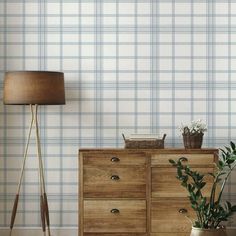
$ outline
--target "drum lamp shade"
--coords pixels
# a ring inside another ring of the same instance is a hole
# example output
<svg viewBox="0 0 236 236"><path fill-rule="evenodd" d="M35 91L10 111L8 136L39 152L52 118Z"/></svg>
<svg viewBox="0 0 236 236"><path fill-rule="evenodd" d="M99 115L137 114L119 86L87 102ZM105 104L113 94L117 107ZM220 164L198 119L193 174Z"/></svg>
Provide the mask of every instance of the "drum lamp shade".
<svg viewBox="0 0 236 236"><path fill-rule="evenodd" d="M9 105L25 105L29 104L48 105L61 105L65 104L64 74L65 73L59 72L37 71L15 71L11 72L6 72L4 82L4 93L3 100L4 104Z"/></svg>

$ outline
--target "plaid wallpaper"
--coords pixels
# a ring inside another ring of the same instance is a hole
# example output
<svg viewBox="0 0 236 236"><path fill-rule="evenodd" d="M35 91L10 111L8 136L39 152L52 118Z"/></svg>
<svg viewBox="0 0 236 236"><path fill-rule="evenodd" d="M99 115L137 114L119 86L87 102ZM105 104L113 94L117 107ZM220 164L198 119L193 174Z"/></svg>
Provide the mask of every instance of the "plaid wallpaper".
<svg viewBox="0 0 236 236"><path fill-rule="evenodd" d="M1 98L2 94L4 72L8 70L53 70L65 72L66 94L67 102L66 106L42 106L40 116L42 144L52 224L55 227L77 227L78 176L77 153L79 147L122 147L123 143L121 133L128 134L138 132L149 133L161 132L167 134L166 147L183 147L182 141L177 128L180 123L200 118L206 121L209 129L204 138L204 147L220 147L232 140L236 141L236 59L236 0L230 0L105 0L0 0L0 74ZM22 106L3 106L1 101L0 110L0 227L8 226L13 200L17 185L29 120L29 108ZM35 143L33 139L30 147L26 173L16 221L17 226L39 226L39 219L37 162L35 152ZM236 203L236 171L230 179L225 196Z"/></svg>

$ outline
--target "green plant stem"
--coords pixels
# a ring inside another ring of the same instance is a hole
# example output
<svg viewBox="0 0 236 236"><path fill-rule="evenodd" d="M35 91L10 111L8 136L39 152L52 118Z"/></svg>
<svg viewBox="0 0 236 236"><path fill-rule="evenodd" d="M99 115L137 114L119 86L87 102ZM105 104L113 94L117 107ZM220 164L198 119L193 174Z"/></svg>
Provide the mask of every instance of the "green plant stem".
<svg viewBox="0 0 236 236"><path fill-rule="evenodd" d="M196 214L197 212L197 217L200 225L202 228L202 221L200 212L197 210Z"/></svg>
<svg viewBox="0 0 236 236"><path fill-rule="evenodd" d="M236 166L236 164L234 164L232 168L231 167L225 178L221 187L221 188L217 201L217 205L221 200L221 199L225 186L228 179L230 175L230 174L232 171Z"/></svg>
<svg viewBox="0 0 236 236"><path fill-rule="evenodd" d="M210 210L214 204L215 194L215 192L219 176L221 172L217 173L216 177L214 179L213 185L211 190L210 201L208 212L208 216L210 214Z"/></svg>

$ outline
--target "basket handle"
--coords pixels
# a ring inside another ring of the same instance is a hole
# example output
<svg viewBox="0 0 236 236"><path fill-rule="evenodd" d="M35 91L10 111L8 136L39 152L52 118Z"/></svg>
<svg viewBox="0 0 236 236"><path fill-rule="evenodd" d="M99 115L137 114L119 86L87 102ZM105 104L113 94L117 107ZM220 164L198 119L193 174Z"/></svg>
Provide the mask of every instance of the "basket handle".
<svg viewBox="0 0 236 236"><path fill-rule="evenodd" d="M162 140L164 141L166 137L166 134L164 134Z"/></svg>

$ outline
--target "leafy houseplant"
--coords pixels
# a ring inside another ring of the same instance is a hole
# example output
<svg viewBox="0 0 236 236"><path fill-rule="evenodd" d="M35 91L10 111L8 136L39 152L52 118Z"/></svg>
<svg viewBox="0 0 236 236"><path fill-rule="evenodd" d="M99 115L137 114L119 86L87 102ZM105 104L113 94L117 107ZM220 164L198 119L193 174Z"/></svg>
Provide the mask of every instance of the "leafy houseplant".
<svg viewBox="0 0 236 236"><path fill-rule="evenodd" d="M230 141L230 147L225 147L224 149L220 149L221 153L219 160L216 164L216 168L215 172L211 173L203 174L191 169L188 165L184 165L183 162L188 160L184 156L177 161L170 159L169 161L177 170L177 178L181 183L182 186L188 191L190 203L192 208L196 214L196 219L194 220L190 219L193 225L193 227L203 229L217 229L221 227L221 223L228 220L233 214L236 210L236 205L232 205L229 201L222 203L222 195L227 181L232 171L236 165L236 148L234 143ZM205 178L207 175L212 177L213 182L212 184L210 196L209 198L203 195L202 190L206 184Z"/></svg>
<svg viewBox="0 0 236 236"><path fill-rule="evenodd" d="M205 123L200 119L199 120L195 120L191 121L191 123L187 125L181 124L181 127L180 125L179 129L183 136L183 139L185 148L189 149L194 148L201 148L202 144L203 137L204 133L205 132L207 131L207 127Z"/></svg>

